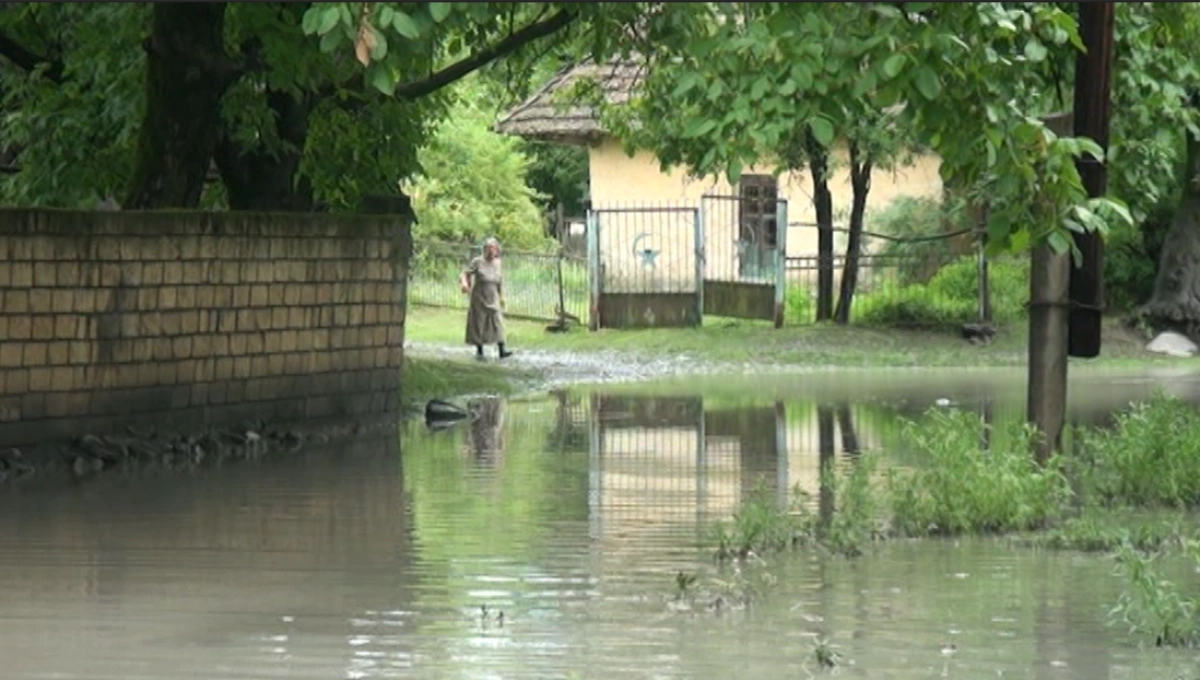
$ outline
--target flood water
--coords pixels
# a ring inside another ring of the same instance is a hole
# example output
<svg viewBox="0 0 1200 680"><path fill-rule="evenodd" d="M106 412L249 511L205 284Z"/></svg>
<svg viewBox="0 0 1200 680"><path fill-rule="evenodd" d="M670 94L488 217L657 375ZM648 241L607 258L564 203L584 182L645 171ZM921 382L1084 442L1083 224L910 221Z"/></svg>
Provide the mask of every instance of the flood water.
<svg viewBox="0 0 1200 680"><path fill-rule="evenodd" d="M848 373L584 389L504 402L481 400L474 422L434 434L416 422L405 426L401 441L376 441L181 476L102 477L83 485L0 489L0 656L4 678L156 679L345 678L798 678L829 675L812 660L813 640L824 637L841 657L838 678L1200 679L1196 653L1143 648L1105 620L1118 586L1104 557L1009 548L984 540L894 542L852 562L801 551L747 566L739 576L718 568L699 544L711 521L723 518L755 487L815 489L819 459L886 447L899 415L915 416L942 397L1000 423L1023 417L1023 375L1018 372L926 372ZM1092 423L1160 387L1200 403L1200 378L1184 375L1121 376L1094 374L1074 379L1071 418ZM670 602L680 572L695 574L706 589L739 579L761 589L751 608L683 609Z"/></svg>

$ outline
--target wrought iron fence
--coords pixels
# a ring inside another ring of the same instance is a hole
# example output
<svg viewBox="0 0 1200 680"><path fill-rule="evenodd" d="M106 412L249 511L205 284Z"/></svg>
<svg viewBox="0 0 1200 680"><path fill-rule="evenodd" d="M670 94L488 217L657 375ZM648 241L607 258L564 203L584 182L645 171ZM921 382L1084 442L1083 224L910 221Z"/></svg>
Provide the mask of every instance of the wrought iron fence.
<svg viewBox="0 0 1200 680"><path fill-rule="evenodd" d="M565 254L561 249L549 252L522 251L506 248L503 252L505 312L508 317L535 320L554 321L560 319L559 308L580 324L586 324L588 316L588 279L586 259ZM408 278L408 302L412 305L466 310L469 300L459 289L459 276L470 258L480 254L480 246L431 241L416 241L414 247Z"/></svg>

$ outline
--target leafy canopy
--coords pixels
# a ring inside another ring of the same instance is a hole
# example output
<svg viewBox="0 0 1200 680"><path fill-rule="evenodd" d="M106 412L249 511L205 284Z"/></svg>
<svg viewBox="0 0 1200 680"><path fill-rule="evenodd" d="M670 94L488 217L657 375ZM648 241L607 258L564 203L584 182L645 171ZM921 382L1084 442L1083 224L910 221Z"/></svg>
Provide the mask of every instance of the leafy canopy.
<svg viewBox="0 0 1200 680"><path fill-rule="evenodd" d="M1055 135L1040 118L1048 83L1045 64L1052 51L1082 49L1075 19L1060 8L1044 3L899 3L847 2L839 3L715 3L695 6L697 32L642 43L647 66L644 84L631 106L599 103L606 122L632 145L653 150L666 165L683 165L696 175L723 173L735 181L743 168L766 163L782 170L787 164L778 152L784 139L805 127L825 146L866 111L889 111L891 123L940 156L943 180L967 187L969 195L990 204L989 245L995 251L1020 249L1044 240L1061 253L1071 247L1070 231L1106 230L1111 222L1128 222L1131 216L1119 201L1087 198L1074 162L1084 154L1099 158L1103 151L1091 140Z"/></svg>

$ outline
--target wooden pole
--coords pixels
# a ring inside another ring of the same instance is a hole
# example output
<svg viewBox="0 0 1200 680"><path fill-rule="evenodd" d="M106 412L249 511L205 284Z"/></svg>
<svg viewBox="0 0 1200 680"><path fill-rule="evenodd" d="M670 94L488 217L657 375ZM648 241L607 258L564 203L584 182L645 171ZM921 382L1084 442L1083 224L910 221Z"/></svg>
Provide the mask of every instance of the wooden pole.
<svg viewBox="0 0 1200 680"><path fill-rule="evenodd" d="M1077 56L1074 104L1074 135L1093 139L1106 153L1109 139L1110 101L1113 43L1114 2L1079 2L1079 29L1087 51ZM1075 245L1082 254L1081 266L1071 268L1069 290L1071 305L1069 318L1068 351L1070 356L1088 358L1098 356L1101 348L1101 323L1104 304L1103 285L1103 267L1104 245L1100 234L1092 232L1073 234ZM1078 160L1078 170L1089 197L1102 197L1106 194L1107 176L1105 163L1086 156Z"/></svg>
<svg viewBox="0 0 1200 680"><path fill-rule="evenodd" d="M1039 462L1045 462L1052 453L1060 449L1065 420L1067 393L1067 356L1092 357L1099 355L1102 303L1103 242L1098 234L1075 234L1075 243L1083 255L1083 267L1072 268L1070 254L1056 255L1046 244L1033 249L1031 265L1027 416L1040 432L1034 454ZM1077 61L1073 120L1074 134L1090 137L1103 148L1107 148L1113 23L1113 5L1109 2L1079 2L1080 29L1087 51ZM1105 170L1103 164L1082 160L1080 171L1089 196L1102 196L1105 191ZM1069 131L1055 130L1060 135Z"/></svg>
<svg viewBox="0 0 1200 680"><path fill-rule="evenodd" d="M1044 463L1060 446L1065 417L1067 390L1067 373L1068 291L1071 265L1070 254L1057 254L1047 245L1039 245L1033 249L1031 260L1027 412L1028 421L1037 428L1039 435L1034 452L1036 460Z"/></svg>

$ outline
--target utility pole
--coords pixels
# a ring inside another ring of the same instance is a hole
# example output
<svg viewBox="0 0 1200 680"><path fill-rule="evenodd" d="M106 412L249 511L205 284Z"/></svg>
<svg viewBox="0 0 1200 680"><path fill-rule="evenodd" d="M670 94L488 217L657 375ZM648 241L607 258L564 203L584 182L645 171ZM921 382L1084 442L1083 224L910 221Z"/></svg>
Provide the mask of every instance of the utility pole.
<svg viewBox="0 0 1200 680"><path fill-rule="evenodd" d="M1110 121L1110 100L1114 23L1114 2L1079 2L1079 29L1087 52L1077 56L1074 102L1074 135L1093 139L1106 153L1108 148ZM1069 292L1071 301L1068 348L1070 356L1091 358L1099 355L1101 346L1101 322L1104 303L1103 268L1104 245L1101 235L1094 233L1078 233L1073 235L1075 246L1082 252L1082 264L1071 269ZM1107 187L1107 175L1105 163L1089 157L1079 159L1078 168L1082 183L1089 197L1104 197Z"/></svg>
<svg viewBox="0 0 1200 680"><path fill-rule="evenodd" d="M1074 234L1074 242L1083 255L1082 267L1072 267L1071 256L1055 254L1047 245L1036 246L1032 254L1031 269L1027 417L1040 433L1034 456L1042 463L1060 447L1066 409L1068 356L1096 357L1100 350L1101 313L1103 306L1103 243L1099 234ZM1090 137L1107 151L1113 32L1113 2L1079 2L1079 27L1086 51L1077 58L1073 119L1074 135ZM1106 173L1104 165L1091 159L1080 159L1079 168L1084 186L1090 197L1101 197L1106 192ZM1056 133L1063 134L1071 131L1059 129Z"/></svg>

